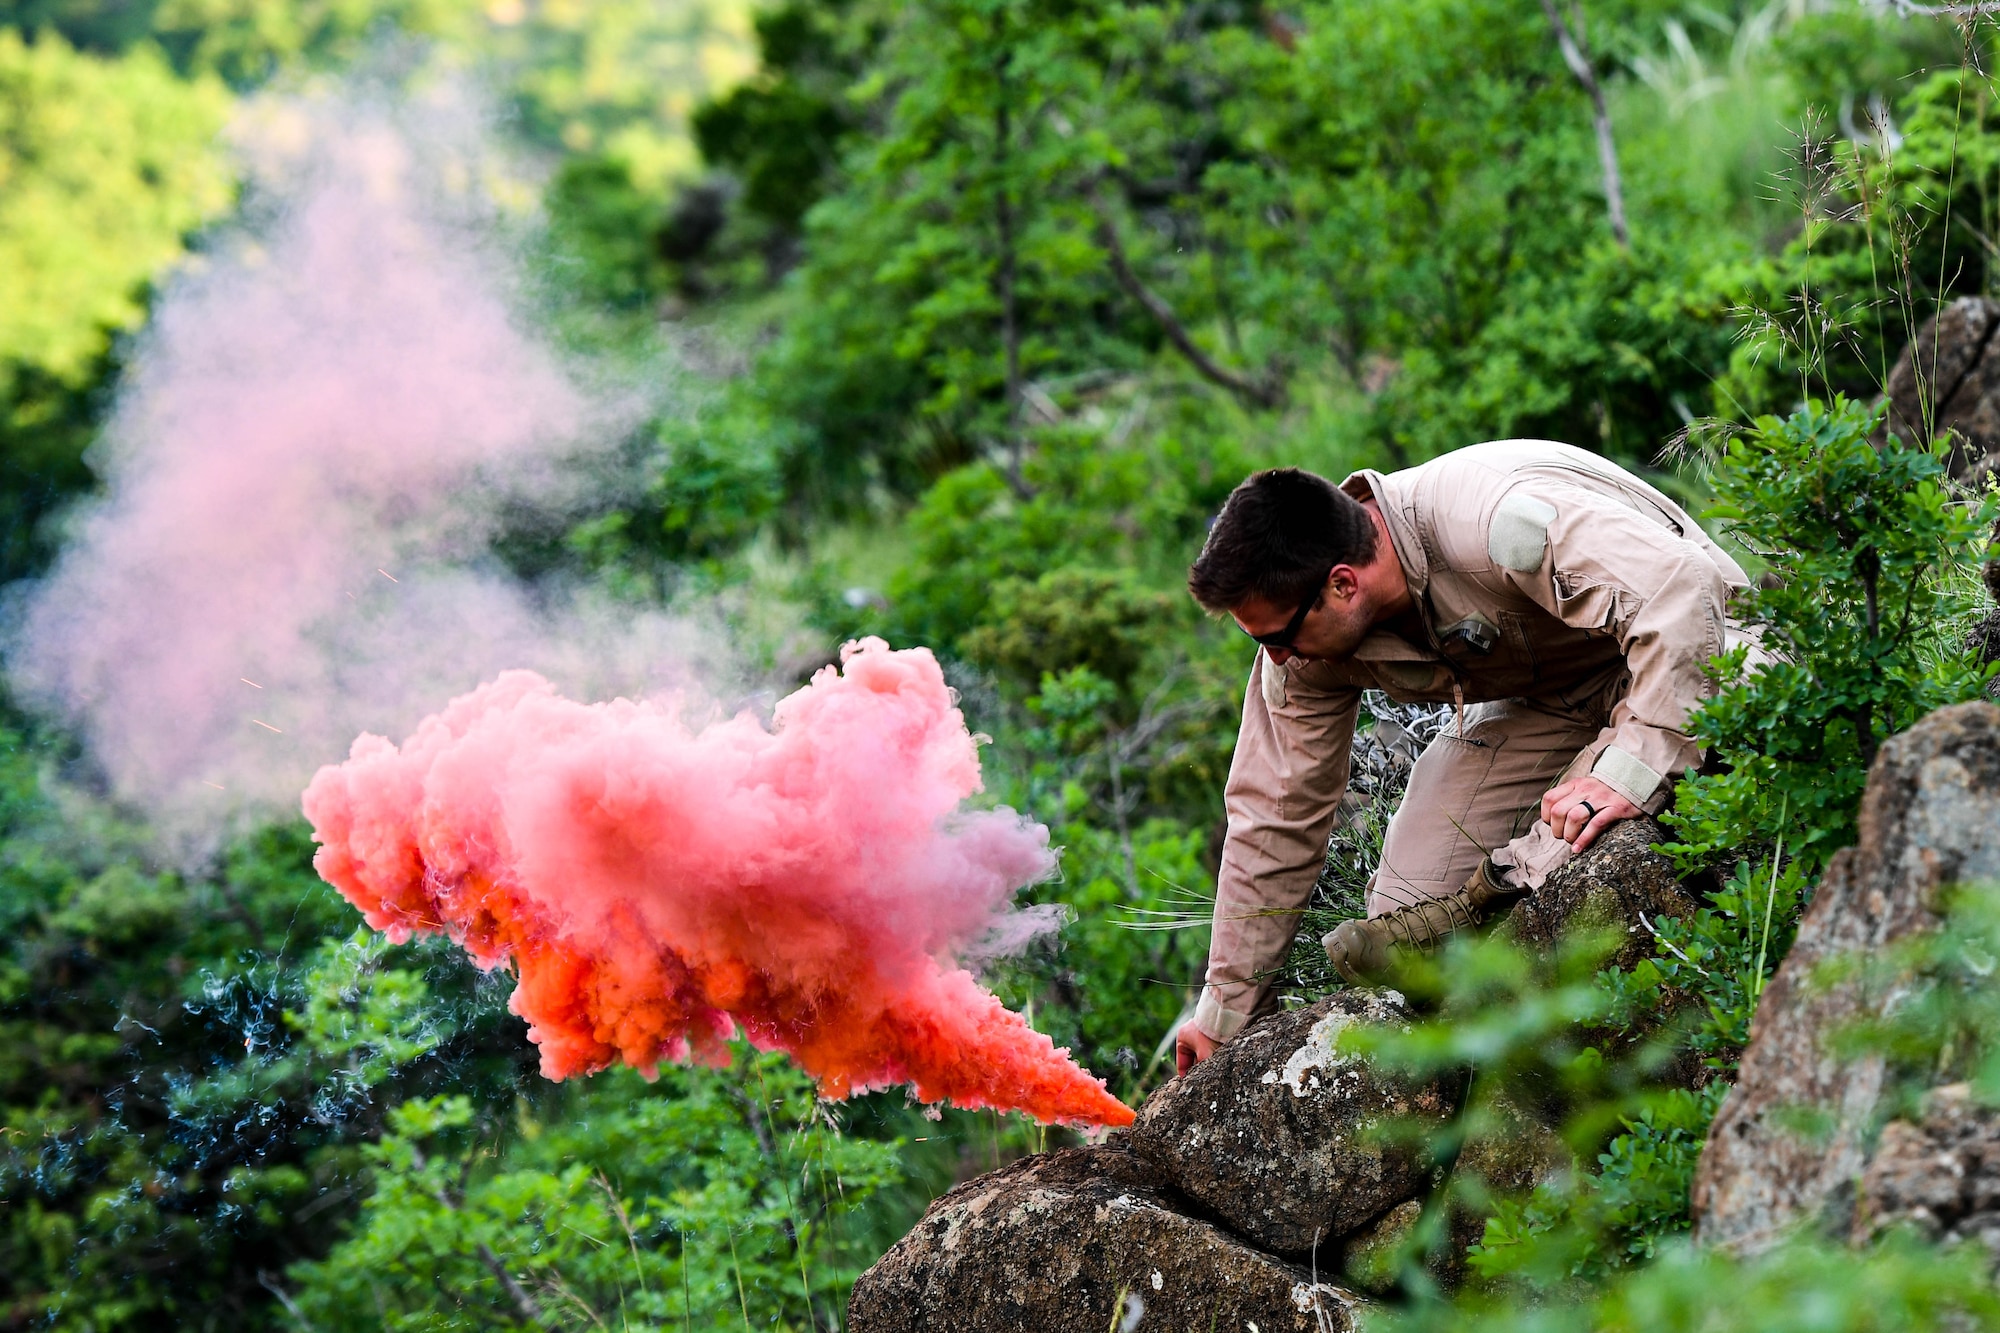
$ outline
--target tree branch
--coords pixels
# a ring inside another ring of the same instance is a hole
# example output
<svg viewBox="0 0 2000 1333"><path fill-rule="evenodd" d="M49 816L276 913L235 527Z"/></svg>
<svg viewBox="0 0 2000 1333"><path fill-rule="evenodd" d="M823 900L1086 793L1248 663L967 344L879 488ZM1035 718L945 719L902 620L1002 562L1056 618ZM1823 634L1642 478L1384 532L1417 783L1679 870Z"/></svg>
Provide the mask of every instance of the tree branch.
<svg viewBox="0 0 2000 1333"><path fill-rule="evenodd" d="M479 1258L499 1282L514 1306L519 1322L532 1326L541 1326L544 1321L543 1312L539 1303L508 1271L500 1259L486 1242L480 1240L476 1247Z"/></svg>
<svg viewBox="0 0 2000 1333"><path fill-rule="evenodd" d="M1891 6L1899 17L1973 17L2000 12L2000 0L1976 0L1970 3L1954 4L1934 4L1916 3L1912 0L1890 0Z"/></svg>
<svg viewBox="0 0 2000 1333"><path fill-rule="evenodd" d="M1107 253L1114 278L1122 288L1150 314L1175 347L1200 375L1255 406L1272 409L1283 401L1282 389L1270 379L1253 380L1223 367L1199 347L1165 299L1147 287L1131 267L1109 209L1094 187L1090 198L1098 219L1097 237Z"/></svg>
<svg viewBox="0 0 2000 1333"><path fill-rule="evenodd" d="M518 1323L538 1327L544 1325L544 1314L538 1301L509 1273L504 1264L490 1246L482 1240L476 1243L476 1254L483 1265L494 1275L511 1302ZM430 1190L432 1197L453 1214L462 1212L461 1204L442 1184L434 1184ZM424 1158L421 1150L412 1145L415 1164L418 1171L423 1170Z"/></svg>
<svg viewBox="0 0 2000 1333"><path fill-rule="evenodd" d="M1021 422L1022 389L1021 344L1018 313L1015 219L1011 193L1011 108L1008 76L1012 52L1008 49L1001 54L995 70L997 90L994 112L995 147L994 166L996 181L995 215L999 252L994 280L996 296L1000 302L1005 382L1005 412L1008 458L1007 479L1018 494L1025 489L1023 440Z"/></svg>
<svg viewBox="0 0 2000 1333"><path fill-rule="evenodd" d="M259 1269L256 1276L259 1284L272 1293L305 1333L318 1333L296 1301L268 1270Z"/></svg>
<svg viewBox="0 0 2000 1333"><path fill-rule="evenodd" d="M1577 22L1574 34L1554 0L1541 0L1541 5L1552 28L1565 63L1590 98L1611 228L1619 245L1629 250L1630 240L1622 194L1622 186L1611 119L1601 85L1582 46L1582 21L1580 11L1576 11Z"/></svg>

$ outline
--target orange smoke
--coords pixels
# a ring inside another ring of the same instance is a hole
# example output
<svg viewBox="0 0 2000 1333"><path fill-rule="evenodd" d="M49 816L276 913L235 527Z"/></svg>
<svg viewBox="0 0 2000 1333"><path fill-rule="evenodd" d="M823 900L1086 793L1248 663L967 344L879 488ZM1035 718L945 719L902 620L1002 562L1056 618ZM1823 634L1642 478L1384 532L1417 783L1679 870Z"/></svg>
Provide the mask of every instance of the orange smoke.
<svg viewBox="0 0 2000 1333"><path fill-rule="evenodd" d="M778 706L772 732L746 714L692 733L667 708L647 703L574 704L534 672L509 671L425 721L402 747L364 734L344 764L321 768L303 798L318 841L317 870L393 940L421 931L447 932L487 969L512 959L519 981L509 1005L528 1022L548 1078L593 1072L619 1060L647 1072L664 1060L722 1061L738 1024L755 1046L785 1051L833 1097L909 1082L923 1101L1024 1111L1043 1121L1127 1125L1133 1112L950 960L954 951L1007 926L1013 893L1054 868L1045 830L1007 811L958 811L959 802L980 789L976 749L931 653L866 639L843 650L844 669L828 667Z"/></svg>

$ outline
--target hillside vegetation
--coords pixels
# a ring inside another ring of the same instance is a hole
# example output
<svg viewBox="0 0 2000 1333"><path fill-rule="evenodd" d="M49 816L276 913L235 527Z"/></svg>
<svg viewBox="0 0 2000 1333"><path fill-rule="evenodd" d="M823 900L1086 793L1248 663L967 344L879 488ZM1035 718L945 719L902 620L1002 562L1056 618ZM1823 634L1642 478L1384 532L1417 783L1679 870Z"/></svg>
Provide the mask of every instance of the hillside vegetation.
<svg viewBox="0 0 2000 1333"><path fill-rule="evenodd" d="M1603 452L1709 514L1771 579L1759 612L1798 648L1785 671L1734 683L1700 723L1733 770L1684 788L1672 851L1711 906L1622 982L1570 977L1568 1018L1629 1014L1675 986L1701 994L1705 1015L1681 1034L1716 1071L1708 1090L1650 1101L1586 1070L1599 1175L1501 1212L1456 1305L1411 1276L1401 1303L1421 1326L1715 1328L1701 1293L1729 1289L1741 1327L1885 1328L1943 1292L1982 1327L2000 1318L1973 1258L1895 1239L1858 1261L1801 1249L1750 1269L1683 1252L1691 1164L1801 903L1852 827L1866 762L1884 738L1988 681L1961 648L1991 508L1953 488L1929 450L1869 445L1890 364L1944 302L1996 291L2000 116L1988 24L1859 0L1331 0L1068 4L1042 0L485 0L0 0L0 576L16 586L44 571L99 482L93 451L154 303L245 205L233 114L335 84L413 101L450 80L479 87L520 189L499 199L535 323L580 363L672 378L623 441L634 479L584 511L502 532L493 557L532 586L682 608L723 627L754 675L790 689L859 634L933 648L981 733L988 796L1048 825L1063 873L1028 896L1064 908L1063 930L987 971L987 983L1132 1104L1172 1073L1171 1034L1198 986L1247 642L1197 611L1180 583L1219 502L1251 468L1394 469L1485 438L1548 437ZM542 1082L502 973L482 974L443 941L385 944L314 873L301 820L218 830L214 855L176 861L59 723L7 702L0 766L0 1329L842 1328L847 1287L949 1184L1065 1137L1016 1119L915 1107L895 1093L825 1104L785 1061L741 1047L734 1065ZM1446 982L1521 1017L1503 1032L1431 1033L1445 1051L1529 1061L1545 1032L1500 962Z"/></svg>

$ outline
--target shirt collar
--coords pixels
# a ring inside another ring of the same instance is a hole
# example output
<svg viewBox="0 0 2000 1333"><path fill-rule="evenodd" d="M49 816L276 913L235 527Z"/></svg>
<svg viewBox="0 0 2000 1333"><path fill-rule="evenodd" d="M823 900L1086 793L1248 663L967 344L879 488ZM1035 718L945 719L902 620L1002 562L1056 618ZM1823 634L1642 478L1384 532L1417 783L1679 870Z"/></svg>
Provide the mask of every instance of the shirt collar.
<svg viewBox="0 0 2000 1333"><path fill-rule="evenodd" d="M1414 605L1422 609L1426 604L1429 572L1426 548L1416 526L1412 496L1400 480L1406 473L1384 475L1370 468L1351 473L1341 484L1342 490L1359 501L1374 500L1385 520Z"/></svg>

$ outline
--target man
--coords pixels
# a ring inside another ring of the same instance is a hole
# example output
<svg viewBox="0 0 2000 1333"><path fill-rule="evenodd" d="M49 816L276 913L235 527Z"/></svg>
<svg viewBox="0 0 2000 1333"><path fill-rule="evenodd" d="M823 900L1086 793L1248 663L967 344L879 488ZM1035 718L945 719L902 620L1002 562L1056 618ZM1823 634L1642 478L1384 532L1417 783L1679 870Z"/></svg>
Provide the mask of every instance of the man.
<svg viewBox="0 0 2000 1333"><path fill-rule="evenodd" d="M1182 1073L1235 1035L1264 1001L1321 869L1336 808L1345 790L1361 690L1378 688L1399 701L1453 703L1456 715L1417 761L1367 894L1368 919L1327 937L1329 952L1344 970L1390 940L1423 942L1478 918L1495 886L1488 853L1527 831L1537 817L1580 852L1617 822L1664 807L1674 780L1701 758L1686 730L1690 713L1713 688L1703 668L1742 637L1727 607L1746 574L1674 501L1611 462L1567 445L1534 440L1479 444L1398 473L1356 472L1339 486L1295 468L1253 474L1226 501L1188 578L1191 594L1209 612L1228 615L1258 643L1226 791L1227 826L1204 994L1176 1040Z"/></svg>

